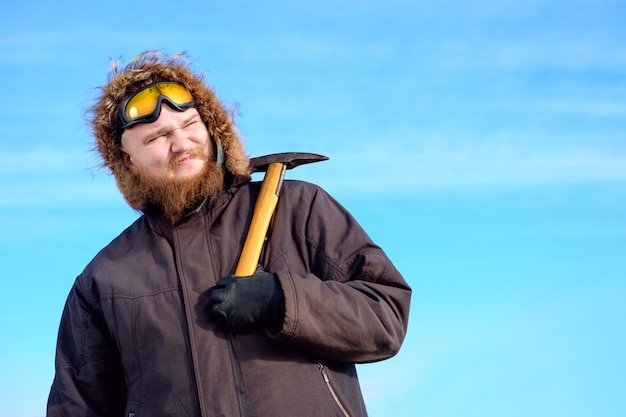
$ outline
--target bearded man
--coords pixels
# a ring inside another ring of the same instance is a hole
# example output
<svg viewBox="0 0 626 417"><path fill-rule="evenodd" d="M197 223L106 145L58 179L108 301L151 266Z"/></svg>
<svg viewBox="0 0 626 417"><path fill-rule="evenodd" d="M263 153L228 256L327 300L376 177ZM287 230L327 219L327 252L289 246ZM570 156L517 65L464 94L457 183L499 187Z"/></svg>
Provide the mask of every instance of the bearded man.
<svg viewBox="0 0 626 417"><path fill-rule="evenodd" d="M48 401L47 416L261 416L366 416L366 411L354 364L386 359L398 353L406 332L411 290L381 248L374 244L349 213L317 185L298 181L285 181L257 273L247 277L233 276L261 184L251 181L250 163L230 116L200 75L191 70L184 54L171 57L152 50L139 55L124 66L116 63L91 112L96 148L130 206L142 213L140 217L94 257L76 280L66 301L59 329L54 378Z"/></svg>

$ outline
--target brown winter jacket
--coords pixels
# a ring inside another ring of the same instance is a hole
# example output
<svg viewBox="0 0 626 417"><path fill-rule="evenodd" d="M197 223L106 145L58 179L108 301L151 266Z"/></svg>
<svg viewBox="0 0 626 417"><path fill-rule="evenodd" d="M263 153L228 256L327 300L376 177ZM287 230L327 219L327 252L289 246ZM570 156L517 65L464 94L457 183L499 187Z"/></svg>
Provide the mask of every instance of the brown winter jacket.
<svg viewBox="0 0 626 417"><path fill-rule="evenodd" d="M285 297L285 316L281 332L274 334L260 332L244 335L225 333L209 316L207 291L218 279L234 272L260 185L254 182L232 188L173 226L162 218L144 215L103 249L78 277L68 297L61 322L56 355L56 373L48 403L48 416L121 416L135 417L186 416L195 417L366 416L354 364L386 359L397 353L406 333L411 290L381 249L373 243L352 217L323 190L306 182L286 181L262 259L263 268L277 275Z"/></svg>

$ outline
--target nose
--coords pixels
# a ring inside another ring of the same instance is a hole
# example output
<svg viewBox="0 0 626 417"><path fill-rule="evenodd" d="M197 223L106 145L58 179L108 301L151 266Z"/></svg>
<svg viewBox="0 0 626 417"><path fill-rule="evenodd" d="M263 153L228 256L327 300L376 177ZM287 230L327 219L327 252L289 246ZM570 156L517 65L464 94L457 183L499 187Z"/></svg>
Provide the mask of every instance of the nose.
<svg viewBox="0 0 626 417"><path fill-rule="evenodd" d="M171 152L175 153L179 153L184 152L189 149L190 145L190 141L185 133L182 129L176 129L170 133Z"/></svg>

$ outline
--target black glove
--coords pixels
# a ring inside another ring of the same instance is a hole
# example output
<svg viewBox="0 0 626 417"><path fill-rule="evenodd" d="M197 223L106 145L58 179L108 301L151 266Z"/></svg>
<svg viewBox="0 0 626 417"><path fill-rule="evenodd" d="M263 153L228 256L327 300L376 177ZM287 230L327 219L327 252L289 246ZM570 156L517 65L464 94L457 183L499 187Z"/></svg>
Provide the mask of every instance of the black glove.
<svg viewBox="0 0 626 417"><path fill-rule="evenodd" d="M277 278L273 274L258 270L253 276L239 277L232 275L220 279L210 293L212 315L223 323L227 330L239 333L246 333L258 330L269 330L275 333L279 331L282 326L284 318L285 302L283 293Z"/></svg>

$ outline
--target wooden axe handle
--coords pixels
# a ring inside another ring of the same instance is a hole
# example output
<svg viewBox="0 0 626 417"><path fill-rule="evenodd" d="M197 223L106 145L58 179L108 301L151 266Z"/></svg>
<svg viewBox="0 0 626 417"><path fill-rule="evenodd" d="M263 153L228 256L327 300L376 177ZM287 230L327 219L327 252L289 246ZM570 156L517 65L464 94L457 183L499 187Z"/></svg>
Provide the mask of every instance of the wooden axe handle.
<svg viewBox="0 0 626 417"><path fill-rule="evenodd" d="M252 275L256 272L261 252L266 236L270 221L275 210L278 201L278 197L286 169L286 165L282 163L273 163L268 166L255 206L250 226L235 273L236 276L247 276Z"/></svg>

